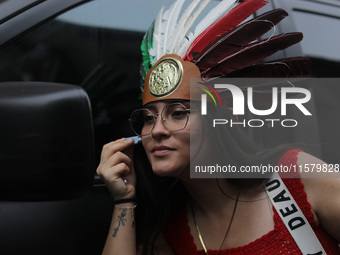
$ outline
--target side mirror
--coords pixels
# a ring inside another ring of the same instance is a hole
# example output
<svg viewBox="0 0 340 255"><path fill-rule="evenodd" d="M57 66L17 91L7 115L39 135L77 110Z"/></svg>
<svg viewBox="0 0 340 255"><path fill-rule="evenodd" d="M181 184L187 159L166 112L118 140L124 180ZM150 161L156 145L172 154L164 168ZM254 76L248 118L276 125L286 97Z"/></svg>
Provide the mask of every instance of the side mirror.
<svg viewBox="0 0 340 255"><path fill-rule="evenodd" d="M0 82L0 200L27 201L64 200L80 197L91 188L94 171L94 138L90 102L84 90L77 86L53 83L31 82Z"/></svg>

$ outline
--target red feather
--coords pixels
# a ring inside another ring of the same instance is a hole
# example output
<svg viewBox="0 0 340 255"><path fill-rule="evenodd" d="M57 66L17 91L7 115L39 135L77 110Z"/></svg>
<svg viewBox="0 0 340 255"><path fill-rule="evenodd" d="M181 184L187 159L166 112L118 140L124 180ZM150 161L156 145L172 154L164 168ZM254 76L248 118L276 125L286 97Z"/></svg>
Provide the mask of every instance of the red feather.
<svg viewBox="0 0 340 255"><path fill-rule="evenodd" d="M211 78L215 78L225 76L230 73L244 68L257 62L271 55L280 50L282 50L301 41L303 37L302 33L288 33L284 34L281 34L277 36L254 43L247 46L235 54L227 57L221 61L217 63L203 73L203 77L207 79Z"/></svg>
<svg viewBox="0 0 340 255"><path fill-rule="evenodd" d="M284 18L289 14L282 9L277 9L272 11L268 12L237 27L227 32L223 35L217 38L207 46L203 50L200 55L195 58L196 65L200 68L201 72L203 72L213 64L225 58L226 56L234 54L247 44L248 44L256 40L267 32L271 29Z"/></svg>
<svg viewBox="0 0 340 255"><path fill-rule="evenodd" d="M228 12L217 21L215 22L202 32L193 42L189 47L183 59L185 60L189 60L193 59L193 55L197 55L194 53L200 53L205 46L210 42L222 34L234 28L242 22L259 9L267 4L269 0L250 0L243 2Z"/></svg>

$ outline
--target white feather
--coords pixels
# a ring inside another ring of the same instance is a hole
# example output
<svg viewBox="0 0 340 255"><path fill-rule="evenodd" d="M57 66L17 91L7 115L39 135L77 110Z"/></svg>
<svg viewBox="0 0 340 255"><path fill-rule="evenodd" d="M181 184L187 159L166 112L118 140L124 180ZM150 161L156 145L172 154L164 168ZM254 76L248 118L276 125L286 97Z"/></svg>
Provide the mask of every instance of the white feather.
<svg viewBox="0 0 340 255"><path fill-rule="evenodd" d="M196 26L194 34L194 38L195 38L199 35L208 27L213 23L228 9L235 3L235 0L224 0L221 2L208 13L205 18L201 20L199 24Z"/></svg>
<svg viewBox="0 0 340 255"><path fill-rule="evenodd" d="M148 52L154 57L153 64L161 57L162 30L162 19L164 8L165 7L162 7L155 20L154 30L153 37L153 48Z"/></svg>
<svg viewBox="0 0 340 255"><path fill-rule="evenodd" d="M183 45L190 45L193 40L194 36L190 36L190 38L189 40L188 33L189 29L190 29L194 22L204 9L210 1L211 0L204 0L200 5L193 15L186 23L183 30L183 34L186 35L180 42L181 47L180 48L177 52L178 55L182 57L184 56L185 52L185 50L183 54Z"/></svg>
<svg viewBox="0 0 340 255"><path fill-rule="evenodd" d="M155 42L153 43L156 53L154 60L156 63L157 61L157 60L161 58L162 50L162 43L164 39L163 34L162 28L163 26L163 22L164 5L158 14L155 22L154 39L156 39L156 43ZM155 47L156 44L156 48Z"/></svg>
<svg viewBox="0 0 340 255"><path fill-rule="evenodd" d="M196 7L200 0L193 0L183 13L176 27L176 32L170 48L170 52L176 53L178 49L179 45L179 43L183 38L185 34L183 34L183 30L187 21L191 15L193 11Z"/></svg>
<svg viewBox="0 0 340 255"><path fill-rule="evenodd" d="M193 40L193 33L189 31L188 31L184 38L183 39L181 44L176 54L182 57L183 57L186 52L187 48L189 47Z"/></svg>
<svg viewBox="0 0 340 255"><path fill-rule="evenodd" d="M238 0L223 0L208 13L198 24L193 30L191 28L196 20L211 0L193 0L183 13L181 17L178 18L185 0L178 0L172 4L168 10L164 11L164 7L163 7L156 18L153 38L153 49L150 49L150 53L154 58L154 63L164 55L166 54L173 53L183 57L191 43L208 27L214 22L234 4ZM193 33L189 31L195 31Z"/></svg>
<svg viewBox="0 0 340 255"><path fill-rule="evenodd" d="M168 19L167 30L166 28L165 38L167 39L164 45L165 54L173 53L171 51L171 47L173 43L174 38L176 31L178 20L179 15L185 0L178 0L173 4L173 8L171 10L170 16Z"/></svg>
<svg viewBox="0 0 340 255"><path fill-rule="evenodd" d="M183 3L183 0L179 0L175 2L174 2L169 9L164 12L163 19L164 23L166 24L164 32L164 36L163 47L162 46L163 52L162 50L163 55L167 54L167 46L171 41L171 35L172 31L174 31L176 25L179 12Z"/></svg>

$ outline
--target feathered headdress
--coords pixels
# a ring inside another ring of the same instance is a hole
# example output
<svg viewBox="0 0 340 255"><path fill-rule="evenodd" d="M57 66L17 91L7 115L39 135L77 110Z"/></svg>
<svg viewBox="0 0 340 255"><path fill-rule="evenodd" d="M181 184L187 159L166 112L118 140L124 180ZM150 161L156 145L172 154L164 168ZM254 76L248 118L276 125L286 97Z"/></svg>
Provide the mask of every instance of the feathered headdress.
<svg viewBox="0 0 340 255"><path fill-rule="evenodd" d="M194 0L183 9L185 0L177 0L167 9L162 8L142 41L143 64L141 69L141 73L144 79L150 69L164 56L168 54L174 54L180 56L183 61L189 61L193 63L199 68L200 75L205 81L221 77L283 77L294 76L305 73L309 73L308 59L303 57L281 59L265 63L258 62L277 52L302 41L302 34L297 32L291 33L285 33L264 39L259 39L265 34L275 27L278 23L288 15L284 10L280 9L273 10L251 19L248 18L262 7L266 5L269 0L247 0L235 6L236 0L221 0L200 22L196 21L211 0Z"/></svg>

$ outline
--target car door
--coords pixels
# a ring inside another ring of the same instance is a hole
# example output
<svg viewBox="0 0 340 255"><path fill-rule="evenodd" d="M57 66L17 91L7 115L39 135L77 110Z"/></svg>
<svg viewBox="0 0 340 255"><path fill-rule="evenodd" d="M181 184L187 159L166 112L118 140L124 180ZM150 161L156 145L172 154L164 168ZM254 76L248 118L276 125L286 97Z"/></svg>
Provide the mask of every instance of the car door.
<svg viewBox="0 0 340 255"><path fill-rule="evenodd" d="M146 14L147 18L141 22L136 18L134 23L128 22L130 17L124 14L129 13L131 6L141 5L139 1L129 2L118 5L117 1L98 0L94 1L65 0L33 1L0 1L0 86L6 89L6 96L0 98L4 104L15 94L25 90L31 91L25 95L34 93L35 88L39 90L32 98L32 103L37 103L33 99L39 97L44 90L69 88L75 85L86 94L91 103L91 112L95 144L82 145L92 147L95 159L91 168L92 178L91 187L77 196L58 196L51 198L43 187L34 182L39 179L42 184L48 180L44 177L56 175L47 171L35 177L36 171L32 171L32 177L27 179L29 166L14 170L24 173L16 175L16 180L12 178L9 169L0 166L1 181L17 193L7 197L3 191L0 201L0 254L101 254L110 222L113 205L111 196L102 181L94 174L103 143L132 134L127 120L131 111L139 105L140 83L139 69L140 61L140 43L145 31L156 14ZM41 196L35 197L19 192L18 183L25 183ZM52 157L41 148L33 148L34 144L25 144L25 150L39 150L41 154L35 157L42 159L41 164L45 163L46 157ZM71 146L54 137L51 142L56 143L54 156L66 150L63 146ZM72 184L73 174L64 172L65 179L60 182ZM58 124L51 116L42 119L54 127ZM25 108L16 107L23 112L19 115L6 113L6 117L25 116ZM14 150L17 145L9 146L2 143L1 151ZM13 162L25 160L18 154L13 153ZM18 128L24 131L31 127L21 125L12 129L13 133ZM41 109L35 114L41 114L46 112ZM11 127L7 125L7 131L11 132ZM71 160L72 156L65 157ZM62 187L58 185L55 190Z"/></svg>

